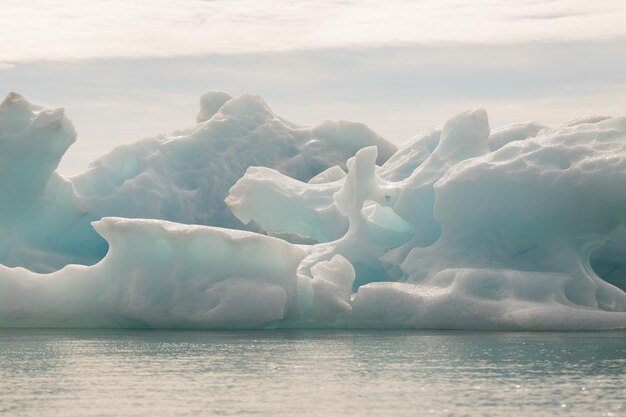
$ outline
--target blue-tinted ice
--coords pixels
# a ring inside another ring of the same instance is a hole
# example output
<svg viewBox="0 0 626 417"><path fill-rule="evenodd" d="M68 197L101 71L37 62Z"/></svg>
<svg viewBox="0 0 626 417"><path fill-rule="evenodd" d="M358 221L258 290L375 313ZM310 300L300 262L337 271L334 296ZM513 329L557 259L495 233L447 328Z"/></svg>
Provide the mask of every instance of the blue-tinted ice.
<svg viewBox="0 0 626 417"><path fill-rule="evenodd" d="M11 93L0 106L0 288L0 326L38 326L212 328L323 327L508 329L605 329L626 327L626 117L580 119L555 128L527 122L491 131L485 110L467 111L397 148L362 124L347 122L325 122L313 127L300 127L275 115L260 97L249 95L233 98L223 92L203 95L197 126L115 149L78 176L67 179L55 172L61 158L77 135L62 109L47 110Z"/></svg>

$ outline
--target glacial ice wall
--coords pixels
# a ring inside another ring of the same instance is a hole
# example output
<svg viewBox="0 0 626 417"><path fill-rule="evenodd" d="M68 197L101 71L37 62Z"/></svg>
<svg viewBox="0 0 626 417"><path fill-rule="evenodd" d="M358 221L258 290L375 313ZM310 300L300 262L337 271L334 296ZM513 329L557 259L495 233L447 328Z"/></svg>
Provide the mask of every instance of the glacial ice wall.
<svg viewBox="0 0 626 417"><path fill-rule="evenodd" d="M362 125L329 121L313 128L298 128L274 115L260 98L248 95L235 99L221 92L204 95L196 128L119 148L95 163L85 174L67 180L54 173L60 158L76 136L63 113L33 106L18 96L10 96L0 109L0 189L5 197L0 205L0 326L39 326L211 328L339 327L570 330L626 328L626 117L581 119L554 127L525 122L491 131L485 110L468 111L406 142L397 149ZM93 266L70 265L49 274L34 273L95 255L109 246L105 257ZM234 218L262 233L182 223L237 224Z"/></svg>

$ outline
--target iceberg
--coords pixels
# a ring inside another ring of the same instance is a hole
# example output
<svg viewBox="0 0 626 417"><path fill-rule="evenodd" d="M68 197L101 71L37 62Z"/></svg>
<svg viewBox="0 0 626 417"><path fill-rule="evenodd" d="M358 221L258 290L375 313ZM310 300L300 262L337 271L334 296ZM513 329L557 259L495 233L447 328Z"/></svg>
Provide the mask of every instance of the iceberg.
<svg viewBox="0 0 626 417"><path fill-rule="evenodd" d="M233 98L225 93L205 93L195 127L115 149L77 177L65 178L55 172L58 162L77 135L61 110L46 110L11 94L0 107L0 327L293 328L297 327L529 330L588 330L626 328L626 117L590 117L551 127L529 121L492 130L485 110L470 110L402 144L398 149L366 127L352 122L326 122L310 128L299 127L276 116L260 97L249 95Z"/></svg>
<svg viewBox="0 0 626 417"><path fill-rule="evenodd" d="M55 172L63 155L76 139L76 132L62 109L48 110L33 104L15 93L9 94L0 107L0 195L4 196L0 208L0 263L9 266L22 266L37 272L52 272L72 263L95 264L107 253L107 243L89 224L106 216L158 219L185 223L255 230L255 225L246 226L231 214L224 202L230 188L250 166L270 167L300 180L309 180L330 167L342 165L363 146L377 146L382 164L397 148L361 123L328 121L312 127L300 127L277 116L260 96L247 94L234 98L223 92L211 92L203 95L196 125L192 128L118 147L98 160L92 162L86 172L71 178L65 178Z"/></svg>

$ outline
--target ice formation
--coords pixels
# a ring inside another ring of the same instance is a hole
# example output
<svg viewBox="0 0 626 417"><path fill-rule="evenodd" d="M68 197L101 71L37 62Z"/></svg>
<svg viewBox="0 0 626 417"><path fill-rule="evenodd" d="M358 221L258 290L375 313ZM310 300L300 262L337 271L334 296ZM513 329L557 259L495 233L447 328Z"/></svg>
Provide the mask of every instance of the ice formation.
<svg viewBox="0 0 626 417"><path fill-rule="evenodd" d="M76 135L61 111L47 111L11 94L0 109L0 262L0 326L41 326L205 328L345 327L570 330L626 328L626 117L580 119L554 128L527 122L490 131L486 111L474 110L458 115L439 127L413 138L397 149L363 125L346 122L326 122L312 128L300 128L275 116L258 96L232 98L223 92L204 95L197 127L114 150L78 177L67 179L55 173L57 163ZM96 265L68 265L47 275L35 271L51 271L72 262L94 263L107 251ZM249 224L251 230L232 230L237 225Z"/></svg>
<svg viewBox="0 0 626 417"><path fill-rule="evenodd" d="M54 172L62 156L76 138L76 133L61 109L49 110L33 105L17 94L10 94L0 106L0 195L6 196L0 207L0 263L10 266L23 266L38 272L51 272L71 263L94 264L106 254L107 244L91 227L90 222L106 216L160 219L190 224L213 225L231 228L246 228L230 212L224 203L229 189L244 173L248 166L267 166L301 180L308 180L331 166L342 165L362 147L375 145L380 153L379 164L387 160L397 148L361 123L326 121L314 127L299 127L275 115L261 97L248 94L234 98L220 91L202 95L198 123L192 128L118 147L90 165L86 172L72 178L64 178Z"/></svg>

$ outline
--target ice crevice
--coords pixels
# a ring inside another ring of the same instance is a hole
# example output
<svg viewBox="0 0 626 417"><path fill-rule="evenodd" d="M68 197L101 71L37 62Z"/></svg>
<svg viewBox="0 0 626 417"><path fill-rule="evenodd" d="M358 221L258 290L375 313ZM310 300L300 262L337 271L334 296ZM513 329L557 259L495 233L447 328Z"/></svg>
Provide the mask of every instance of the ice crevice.
<svg viewBox="0 0 626 417"><path fill-rule="evenodd" d="M59 162L77 135L64 112L33 105L17 94L9 94L0 108L0 326L203 328L344 327L527 330L584 330L626 328L626 117L590 117L550 127L529 121L492 130L485 110L470 110L396 147L362 124L344 121L328 121L312 127L299 126L276 115L260 96L248 94L236 98L220 91L203 94L195 127L121 146L91 164L85 173L68 179L55 172Z"/></svg>

